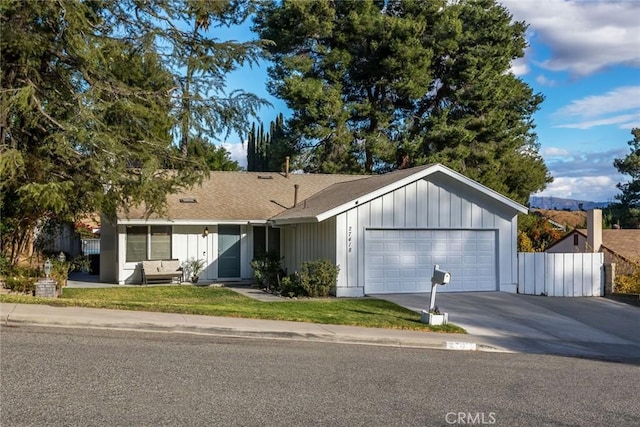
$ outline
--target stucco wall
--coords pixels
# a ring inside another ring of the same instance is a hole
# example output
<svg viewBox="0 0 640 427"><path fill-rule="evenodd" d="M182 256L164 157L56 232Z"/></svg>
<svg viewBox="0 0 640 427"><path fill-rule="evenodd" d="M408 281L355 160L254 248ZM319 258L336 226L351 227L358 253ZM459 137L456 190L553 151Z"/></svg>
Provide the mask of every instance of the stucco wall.
<svg viewBox="0 0 640 427"><path fill-rule="evenodd" d="M546 250L545 252L554 253L569 253L586 252L587 238L581 234L574 231L573 233ZM574 234L578 234L578 246L574 245Z"/></svg>

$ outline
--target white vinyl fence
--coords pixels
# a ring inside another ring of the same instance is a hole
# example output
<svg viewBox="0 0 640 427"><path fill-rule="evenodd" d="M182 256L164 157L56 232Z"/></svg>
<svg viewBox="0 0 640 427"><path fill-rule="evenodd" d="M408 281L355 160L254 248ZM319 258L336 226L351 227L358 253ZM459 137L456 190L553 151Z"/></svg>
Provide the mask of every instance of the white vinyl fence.
<svg viewBox="0 0 640 427"><path fill-rule="evenodd" d="M535 253L519 252L518 257L518 292L522 294L568 297L597 296L604 296L604 253Z"/></svg>

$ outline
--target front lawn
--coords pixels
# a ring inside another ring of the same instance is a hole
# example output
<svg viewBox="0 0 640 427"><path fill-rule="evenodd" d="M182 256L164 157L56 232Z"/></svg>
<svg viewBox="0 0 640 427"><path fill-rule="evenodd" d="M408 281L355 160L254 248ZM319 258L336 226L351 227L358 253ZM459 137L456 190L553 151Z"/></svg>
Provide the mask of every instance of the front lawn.
<svg viewBox="0 0 640 427"><path fill-rule="evenodd" d="M0 295L0 302L48 304L58 306L68 306L191 314L293 321L370 327L464 333L463 329L455 325L435 326L424 325L420 321L420 315L390 302L370 298L282 300L282 302L262 302L246 297L228 289L220 288L185 286L153 286L155 287L97 288L93 289L77 288L65 288L61 298L55 299L34 298L28 296Z"/></svg>

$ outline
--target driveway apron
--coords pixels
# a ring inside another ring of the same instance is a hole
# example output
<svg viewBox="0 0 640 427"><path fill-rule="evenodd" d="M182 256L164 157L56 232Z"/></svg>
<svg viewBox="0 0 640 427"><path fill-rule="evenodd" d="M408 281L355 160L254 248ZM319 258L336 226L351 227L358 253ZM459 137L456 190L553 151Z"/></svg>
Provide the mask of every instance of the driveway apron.
<svg viewBox="0 0 640 427"><path fill-rule="evenodd" d="M471 293L443 293L437 295L436 304L440 310L449 313L449 321L466 329L469 334L482 337L495 345L515 351L531 353L544 353L640 362L640 308L598 297L576 298L561 298L521 295L497 292L475 292ZM388 294L375 296L395 303L417 312L428 309L430 293L414 294Z"/></svg>

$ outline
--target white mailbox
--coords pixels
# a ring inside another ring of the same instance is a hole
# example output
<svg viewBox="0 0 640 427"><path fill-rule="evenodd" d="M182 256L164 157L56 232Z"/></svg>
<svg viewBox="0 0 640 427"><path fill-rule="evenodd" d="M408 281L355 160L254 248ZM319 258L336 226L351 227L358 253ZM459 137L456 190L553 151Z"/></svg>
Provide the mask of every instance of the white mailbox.
<svg viewBox="0 0 640 427"><path fill-rule="evenodd" d="M434 268L433 275L431 280L433 284L439 284L444 285L449 283L451 278L451 276L449 272L442 270L440 270L438 265L435 265Z"/></svg>
<svg viewBox="0 0 640 427"><path fill-rule="evenodd" d="M432 285L430 296L430 302L428 311L422 310L422 323L431 323L432 315L440 313L436 310L435 301L437 288L438 284L442 285L449 284L452 275L448 272L440 269L439 265L435 264L434 267L433 274L431 279ZM444 321L446 324L448 317L448 313L444 313Z"/></svg>

